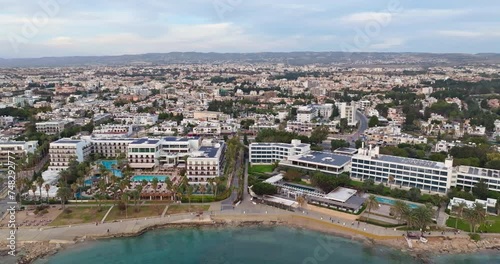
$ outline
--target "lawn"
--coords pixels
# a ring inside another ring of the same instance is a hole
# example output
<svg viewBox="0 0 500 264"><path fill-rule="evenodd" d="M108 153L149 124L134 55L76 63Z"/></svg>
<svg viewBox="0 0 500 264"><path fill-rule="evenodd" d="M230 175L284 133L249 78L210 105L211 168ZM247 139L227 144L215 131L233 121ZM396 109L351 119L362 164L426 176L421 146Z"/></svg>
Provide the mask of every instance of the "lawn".
<svg viewBox="0 0 500 264"><path fill-rule="evenodd" d="M249 167L248 173L251 174L259 174L271 172L273 171L273 165L251 165L253 166Z"/></svg>
<svg viewBox="0 0 500 264"><path fill-rule="evenodd" d="M55 219L48 225L55 226L77 224L89 223L93 222L98 221L100 222L106 213L109 209L109 206L102 206L102 210L99 212L97 212L97 206L93 207L68 207L72 212L68 214L63 212Z"/></svg>
<svg viewBox="0 0 500 264"><path fill-rule="evenodd" d="M208 205L194 205L188 206L190 205L181 205L177 204L175 205L170 205L167 211L167 214L175 214L191 212L195 212L206 211L208 210L210 206Z"/></svg>
<svg viewBox="0 0 500 264"><path fill-rule="evenodd" d="M126 219L141 218L157 216L161 216L164 210L166 205L158 205L136 206L140 211L136 211L133 205L129 205L127 211L128 212L122 211L116 206L111 210L105 221L108 222L121 219Z"/></svg>
<svg viewBox="0 0 500 264"><path fill-rule="evenodd" d="M500 233L500 216L487 216L487 218L486 223L483 224L476 230L479 231L490 233ZM470 232L470 226L467 222L462 219L459 219L457 224L457 228L464 231ZM455 217L451 217L447 220L446 224L448 227L455 228Z"/></svg>

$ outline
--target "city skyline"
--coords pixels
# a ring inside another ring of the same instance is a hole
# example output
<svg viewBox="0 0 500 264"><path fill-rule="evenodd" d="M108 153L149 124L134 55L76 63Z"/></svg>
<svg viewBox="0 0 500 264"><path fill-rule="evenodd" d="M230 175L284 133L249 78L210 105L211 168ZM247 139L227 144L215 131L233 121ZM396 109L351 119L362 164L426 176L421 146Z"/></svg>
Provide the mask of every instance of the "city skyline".
<svg viewBox="0 0 500 264"><path fill-rule="evenodd" d="M409 1L368 1L360 0L344 2L317 1L305 4L300 1L277 1L269 4L263 1L219 0L208 1L196 0L178 2L153 0L139 3L135 1L94 1L83 3L67 0L33 1L21 4L8 0L4 4L4 10L0 12L0 58L22 58L60 56L93 56L172 52L233 52L238 53L306 51L465 53L479 53L500 52L497 46L500 36L497 32L500 25L495 19L500 3L489 3L487 7L464 1L429 3L413 3Z"/></svg>

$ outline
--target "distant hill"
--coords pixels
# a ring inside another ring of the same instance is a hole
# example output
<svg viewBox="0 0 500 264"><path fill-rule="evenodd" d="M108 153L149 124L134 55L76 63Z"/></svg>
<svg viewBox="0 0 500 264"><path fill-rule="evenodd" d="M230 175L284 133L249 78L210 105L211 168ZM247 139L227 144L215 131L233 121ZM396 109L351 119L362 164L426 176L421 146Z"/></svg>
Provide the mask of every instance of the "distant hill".
<svg viewBox="0 0 500 264"><path fill-rule="evenodd" d="M495 64L500 63L500 54L492 53L470 54L448 53L450 54L424 53L371 53L319 52L275 52L253 53L210 53L188 52L172 52L170 53L153 53L134 55L106 56L87 56L53 57L15 59L0 59L0 67L61 67L65 66L126 65L132 65L136 64L147 65L182 64L205 63L225 63L229 62L242 63L260 63L264 62L273 63L284 63L292 65L300 65L316 63L321 64L364 65L424 65L428 66L437 65L491 64Z"/></svg>

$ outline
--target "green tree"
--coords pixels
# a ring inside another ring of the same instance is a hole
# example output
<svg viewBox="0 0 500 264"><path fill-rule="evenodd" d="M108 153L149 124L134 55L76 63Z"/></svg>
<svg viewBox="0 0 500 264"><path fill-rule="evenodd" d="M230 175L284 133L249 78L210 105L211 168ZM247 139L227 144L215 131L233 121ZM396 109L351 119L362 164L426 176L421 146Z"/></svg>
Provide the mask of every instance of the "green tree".
<svg viewBox="0 0 500 264"><path fill-rule="evenodd" d="M359 139L355 141L355 148L358 149L362 147L362 145L363 141Z"/></svg>
<svg viewBox="0 0 500 264"><path fill-rule="evenodd" d="M372 210L377 208L379 207L379 203L374 195L370 195L365 201L366 209L368 210L368 214L367 219L369 219L369 216Z"/></svg>
<svg viewBox="0 0 500 264"><path fill-rule="evenodd" d="M272 195L277 193L277 189L276 186L273 185L268 183L263 182L259 182L259 183L254 184L252 188L253 192L258 195Z"/></svg>
<svg viewBox="0 0 500 264"><path fill-rule="evenodd" d="M455 229L457 229L458 223L458 219L462 217L464 211L467 207L467 204L463 202L461 202L453 208L456 214L455 223Z"/></svg>
<svg viewBox="0 0 500 264"><path fill-rule="evenodd" d="M485 179L480 179L474 186L472 189L472 191L473 195L480 199L485 200L488 198L488 193L489 189L488 188L488 184L483 180Z"/></svg>
<svg viewBox="0 0 500 264"><path fill-rule="evenodd" d="M65 204L67 200L68 200L72 193L71 192L70 188L69 188L65 186L61 186L57 191L57 197L60 198L61 202L62 209L64 210L65 208Z"/></svg>
<svg viewBox="0 0 500 264"><path fill-rule="evenodd" d="M332 151L338 149L338 148L349 147L349 143L347 141L339 139L333 139L335 140L331 140L331 147Z"/></svg>
<svg viewBox="0 0 500 264"><path fill-rule="evenodd" d="M409 212L411 209L408 204L400 200L396 200L392 206L391 205L391 210L394 215L396 219L402 220L406 220L407 219L405 218L409 216Z"/></svg>
<svg viewBox="0 0 500 264"><path fill-rule="evenodd" d="M36 178L36 183L39 189L40 197L40 203L42 203L42 189L44 182L43 178L41 177L43 176L40 176Z"/></svg>
<svg viewBox="0 0 500 264"><path fill-rule="evenodd" d="M419 188L413 187L408 192L408 199L411 201L415 202L419 200L421 196L421 190Z"/></svg>
<svg viewBox="0 0 500 264"><path fill-rule="evenodd" d="M420 206L412 210L412 217L414 222L414 226L419 228L423 231L425 230L428 225L432 223L433 213L432 205L428 204L424 206Z"/></svg>
<svg viewBox="0 0 500 264"><path fill-rule="evenodd" d="M377 116L371 116L369 120L368 125L369 127L373 127L378 126L379 122L379 120Z"/></svg>
<svg viewBox="0 0 500 264"><path fill-rule="evenodd" d="M329 134L329 128L326 126L318 126L311 132L310 141L312 143L316 144L320 144L325 140L326 140Z"/></svg>

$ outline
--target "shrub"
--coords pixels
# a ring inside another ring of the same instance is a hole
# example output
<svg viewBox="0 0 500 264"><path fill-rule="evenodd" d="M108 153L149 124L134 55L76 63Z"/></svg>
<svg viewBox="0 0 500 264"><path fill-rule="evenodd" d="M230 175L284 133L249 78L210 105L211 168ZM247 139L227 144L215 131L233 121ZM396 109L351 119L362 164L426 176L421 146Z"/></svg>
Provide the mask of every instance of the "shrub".
<svg viewBox="0 0 500 264"><path fill-rule="evenodd" d="M65 214L69 214L73 212L72 211L70 208L66 208L64 211Z"/></svg>
<svg viewBox="0 0 500 264"><path fill-rule="evenodd" d="M469 234L469 235L471 239L472 240L476 241L476 242L480 240L481 238L479 234L475 233L473 233Z"/></svg>

